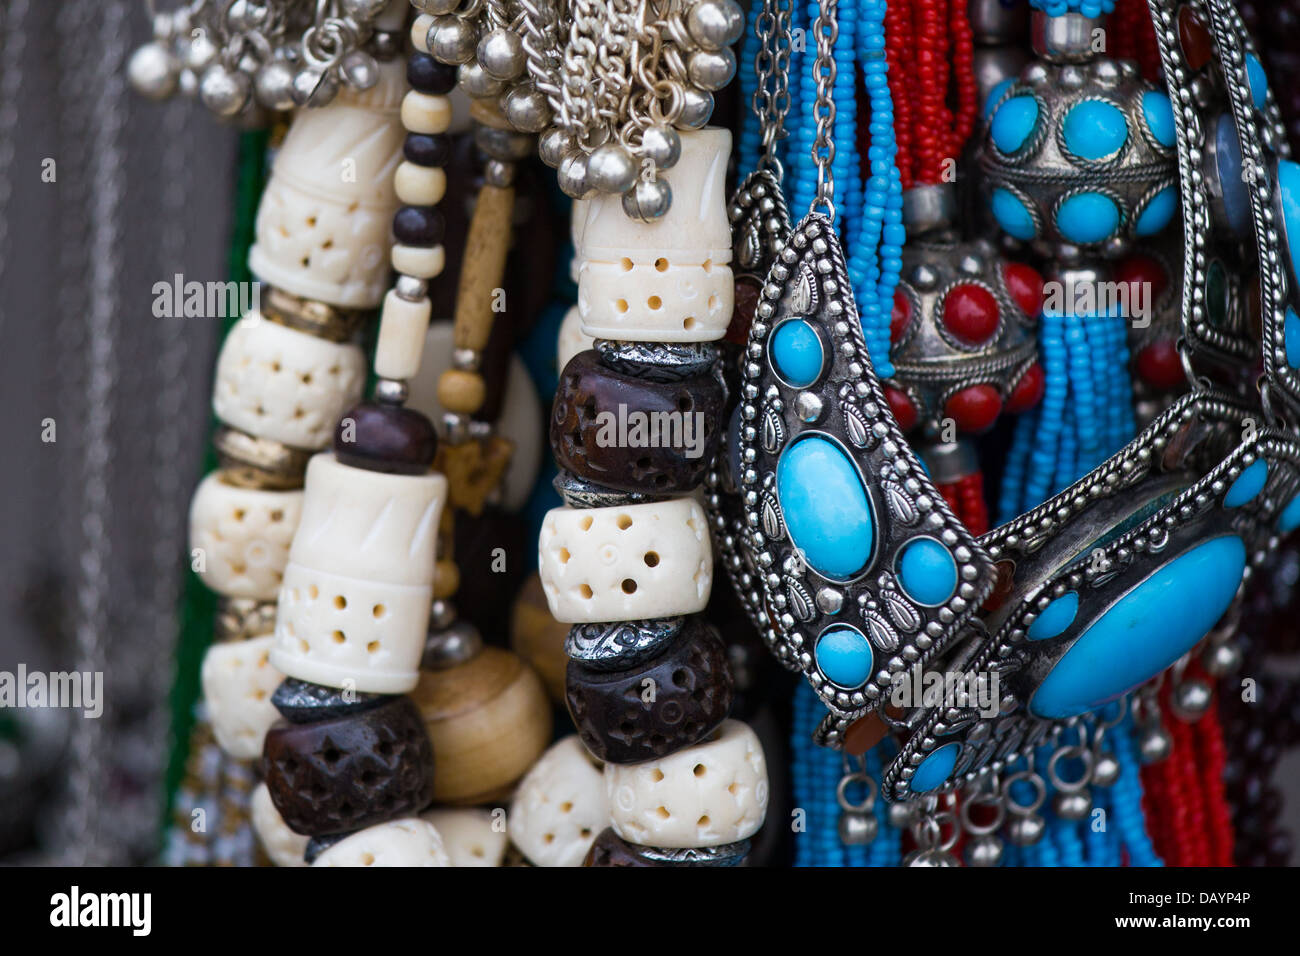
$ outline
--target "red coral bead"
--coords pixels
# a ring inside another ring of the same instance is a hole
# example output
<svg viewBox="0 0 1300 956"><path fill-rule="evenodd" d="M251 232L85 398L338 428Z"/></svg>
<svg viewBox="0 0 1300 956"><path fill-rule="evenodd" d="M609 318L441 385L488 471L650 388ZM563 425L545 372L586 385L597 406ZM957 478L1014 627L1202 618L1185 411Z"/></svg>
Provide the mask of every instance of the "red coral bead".
<svg viewBox="0 0 1300 956"><path fill-rule="evenodd" d="M918 418L917 408L909 396L904 392L894 387L886 386L884 392L894 416L903 432L907 432L916 426Z"/></svg>
<svg viewBox="0 0 1300 956"><path fill-rule="evenodd" d="M1044 280L1036 270L1029 266L1018 263L1006 263L1003 267L1004 280L1009 294L1018 307L1028 316L1035 319L1042 313Z"/></svg>
<svg viewBox="0 0 1300 956"><path fill-rule="evenodd" d="M1125 303L1130 317L1135 317L1139 303L1146 309L1151 309L1169 284L1169 277L1163 265L1153 257L1142 255L1133 255L1119 264L1115 271L1114 282L1127 286Z"/></svg>
<svg viewBox="0 0 1300 956"><path fill-rule="evenodd" d="M1016 414L1025 412L1037 405L1042 398L1045 390L1045 371L1039 363L1035 363L1029 367L1016 384L1006 402L1005 410L1010 413Z"/></svg>
<svg viewBox="0 0 1300 956"><path fill-rule="evenodd" d="M900 289L895 290L890 321L890 337L891 343L897 343L903 336L911 319L912 308L911 299Z"/></svg>
<svg viewBox="0 0 1300 956"><path fill-rule="evenodd" d="M1002 409L1002 401L996 388L987 384L981 384L962 389L947 400L944 407L945 416L954 420L962 432L979 433L991 428Z"/></svg>
<svg viewBox="0 0 1300 956"><path fill-rule="evenodd" d="M985 342L996 332L999 320L998 306L993 295L983 287L971 284L964 284L954 287L946 296L943 308L943 322L951 333L966 344L975 345Z"/></svg>
<svg viewBox="0 0 1300 956"><path fill-rule="evenodd" d="M1146 346L1139 352L1136 361L1136 370L1143 381L1155 388L1162 390L1173 390L1187 383L1180 355L1174 341L1165 339L1154 342Z"/></svg>

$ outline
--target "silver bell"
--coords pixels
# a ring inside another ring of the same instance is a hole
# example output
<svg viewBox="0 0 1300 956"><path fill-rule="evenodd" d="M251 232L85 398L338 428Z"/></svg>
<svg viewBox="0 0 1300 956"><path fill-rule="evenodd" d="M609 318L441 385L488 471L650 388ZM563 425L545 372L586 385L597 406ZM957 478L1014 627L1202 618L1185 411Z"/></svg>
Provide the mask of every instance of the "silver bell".
<svg viewBox="0 0 1300 956"><path fill-rule="evenodd" d="M652 181L638 181L635 186L623 194L622 205L625 214L634 219L644 222L652 222L665 216L671 206L672 198L671 188L666 181L659 179Z"/></svg>
<svg viewBox="0 0 1300 956"><path fill-rule="evenodd" d="M134 91L152 100L165 100L176 91L180 66L179 61L163 43L149 42L135 50L128 63L128 77Z"/></svg>
<svg viewBox="0 0 1300 956"><path fill-rule="evenodd" d="M547 128L552 120L551 111L545 95L530 86L520 85L514 87L506 94L502 103L502 111L508 121L517 130L527 133L538 133Z"/></svg>
<svg viewBox="0 0 1300 956"><path fill-rule="evenodd" d="M1044 818L1036 814L1019 815L1007 825L1007 837L1010 842L1021 847L1030 846L1039 842L1043 837L1046 826Z"/></svg>
<svg viewBox="0 0 1300 956"><path fill-rule="evenodd" d="M411 0L411 5L421 12L437 16L452 14L460 5L460 0Z"/></svg>
<svg viewBox="0 0 1300 956"><path fill-rule="evenodd" d="M1212 676L1221 677L1232 673L1239 669L1242 659L1241 651L1235 643L1222 643L1213 646L1203 656L1203 663L1206 669Z"/></svg>
<svg viewBox="0 0 1300 956"><path fill-rule="evenodd" d="M910 803L901 801L889 804L889 824L896 829L905 830L910 826L914 809Z"/></svg>
<svg viewBox="0 0 1300 956"><path fill-rule="evenodd" d="M296 104L293 93L294 73L293 67L283 60L273 60L260 67L254 78L254 93L258 102L269 109L283 111L292 109Z"/></svg>
<svg viewBox="0 0 1300 956"><path fill-rule="evenodd" d="M1212 689L1205 681L1193 678L1185 680L1174 689L1170 699L1172 710L1179 719L1189 723L1199 720L1206 712L1212 703Z"/></svg>
<svg viewBox="0 0 1300 956"><path fill-rule="evenodd" d="M865 845L870 843L878 836L879 826L878 821L872 813L842 812L839 817L837 826L839 839L841 843L847 846L858 845Z"/></svg>
<svg viewBox="0 0 1300 956"><path fill-rule="evenodd" d="M205 31L197 31L184 47L184 65L200 74L216 61L219 51L216 45L209 39Z"/></svg>
<svg viewBox="0 0 1300 956"><path fill-rule="evenodd" d="M580 149L574 149L563 158L557 170L557 181L562 191L572 198L581 200L590 198L595 191L588 178L588 155Z"/></svg>
<svg viewBox="0 0 1300 956"><path fill-rule="evenodd" d="M430 28L426 40L430 53L440 62L450 65L458 65L466 62L473 58L477 44L477 35L474 25L459 16L443 15L436 18Z"/></svg>
<svg viewBox="0 0 1300 956"><path fill-rule="evenodd" d="M744 29L744 14L739 5L732 0L700 0L687 11L686 24L691 37L703 50L717 51L730 46L739 38Z"/></svg>
<svg viewBox="0 0 1300 956"><path fill-rule="evenodd" d="M572 138L562 127L552 126L542 133L538 139L538 152L541 159L546 165L552 168L558 168L564 157L574 146Z"/></svg>
<svg viewBox="0 0 1300 956"><path fill-rule="evenodd" d="M503 81L513 80L522 74L527 64L521 36L514 31L503 27L499 27L488 32L478 42L476 52L477 59L482 67L490 76Z"/></svg>
<svg viewBox="0 0 1300 956"><path fill-rule="evenodd" d="M617 143L607 142L594 150L590 155L588 163L588 174L591 184L602 192L613 194L621 194L632 188L636 181L638 170L635 159L629 151Z"/></svg>
<svg viewBox="0 0 1300 956"><path fill-rule="evenodd" d="M301 69L295 74L293 82L293 97L295 102L301 106L316 107L324 106L333 100L337 94L339 85L337 79L333 74L314 68Z"/></svg>
<svg viewBox="0 0 1300 956"><path fill-rule="evenodd" d="M378 63L370 54L362 50L355 50L345 56L341 64L341 72L343 80L354 90L363 91L373 88L378 82L380 77Z"/></svg>
<svg viewBox="0 0 1300 956"><path fill-rule="evenodd" d="M676 130L665 124L659 124L647 127L642 138L642 154L652 161L658 170L666 170L676 165L681 155L681 139Z"/></svg>
<svg viewBox="0 0 1300 956"><path fill-rule="evenodd" d="M1158 763L1168 758L1172 749L1172 742L1168 733L1158 725L1146 728L1142 733L1139 744L1139 754L1141 762L1145 765Z"/></svg>
<svg viewBox="0 0 1300 956"><path fill-rule="evenodd" d="M359 21L371 21L377 18L388 5L388 0L341 0L341 9L344 15Z"/></svg>
<svg viewBox="0 0 1300 956"><path fill-rule="evenodd" d="M228 117L236 115L243 109L249 98L251 82L245 74L227 69L219 64L214 64L203 73L199 88L199 94L204 105L220 116Z"/></svg>
<svg viewBox="0 0 1300 956"><path fill-rule="evenodd" d="M1053 809L1057 816L1064 820L1077 821L1085 819L1088 815L1092 807L1092 800L1087 788L1072 792L1058 792L1053 799Z"/></svg>
<svg viewBox="0 0 1300 956"><path fill-rule="evenodd" d="M706 125L711 117L714 107L714 99L711 93L692 87L687 87L682 91L683 103L683 108L676 122L677 127L685 129L699 129Z"/></svg>
<svg viewBox="0 0 1300 956"><path fill-rule="evenodd" d="M458 84L470 98L483 99L498 96L505 90L506 84L502 81L490 75L477 60L472 60L462 64L458 68Z"/></svg>
<svg viewBox="0 0 1300 956"><path fill-rule="evenodd" d="M1117 759L1110 753L1097 754L1094 760L1091 781L1095 786L1106 787L1113 786L1119 779L1121 772L1121 767Z"/></svg>
<svg viewBox="0 0 1300 956"><path fill-rule="evenodd" d="M902 862L905 867L953 867L958 865L956 859L946 852L938 849L917 850L907 855Z"/></svg>
<svg viewBox="0 0 1300 956"><path fill-rule="evenodd" d="M984 868L1000 866L1004 853L1003 842L993 834L983 834L977 836L967 843L964 853L967 866Z"/></svg>
<svg viewBox="0 0 1300 956"><path fill-rule="evenodd" d="M734 76L736 71L736 60L731 50L727 48L718 51L698 50L691 54L688 62L687 71L691 82L702 90L711 91L719 90L726 86Z"/></svg>

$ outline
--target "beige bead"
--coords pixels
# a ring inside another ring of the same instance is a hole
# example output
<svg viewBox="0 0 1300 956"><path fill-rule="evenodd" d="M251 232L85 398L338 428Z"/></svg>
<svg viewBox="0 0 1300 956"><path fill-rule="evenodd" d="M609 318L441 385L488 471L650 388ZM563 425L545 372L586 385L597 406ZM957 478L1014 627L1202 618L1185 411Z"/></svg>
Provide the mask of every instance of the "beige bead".
<svg viewBox="0 0 1300 956"><path fill-rule="evenodd" d="M667 253L648 259L625 258L616 264L585 259L581 267L578 306L582 333L591 338L667 342L715 341L725 335L734 307L734 278L729 267L707 260L702 263L680 263Z"/></svg>
<svg viewBox="0 0 1300 956"><path fill-rule="evenodd" d="M359 400L366 378L365 355L356 344L332 342L263 318L261 314L253 311L233 327L223 343L216 370L213 394L213 411L224 423L256 437L276 441L294 448L316 450L329 446L337 419Z"/></svg>
<svg viewBox="0 0 1300 956"><path fill-rule="evenodd" d="M416 818L404 818L376 825L360 831L329 847L316 858L312 865L316 867L449 867L451 862L440 835L432 824Z"/></svg>
<svg viewBox="0 0 1300 956"><path fill-rule="evenodd" d="M411 696L423 715L436 758L434 801L446 804L477 804L496 798L525 773L551 738L551 706L536 674L517 656L501 648L486 647L472 659L452 669L423 672Z"/></svg>
<svg viewBox="0 0 1300 956"><path fill-rule="evenodd" d="M189 517L191 563L207 587L227 597L273 600L277 595L288 559L290 544L299 522L304 499L302 491L268 491L233 486L222 481L219 471L206 476L195 491Z"/></svg>
<svg viewBox="0 0 1300 956"><path fill-rule="evenodd" d="M430 52L427 41L429 31L434 24L434 15L421 13L415 17L410 30L410 36L412 44L417 51L427 54Z"/></svg>
<svg viewBox="0 0 1300 956"><path fill-rule="evenodd" d="M374 360L374 371L380 378L405 379L412 377L419 369L431 311L431 301L426 297L417 302L411 302L398 296L395 290L390 290L385 296Z"/></svg>
<svg viewBox="0 0 1300 956"><path fill-rule="evenodd" d="M428 135L444 133L449 128L452 116L451 104L446 96L423 93L411 89L403 99L401 109L402 124L409 132Z"/></svg>
<svg viewBox="0 0 1300 956"><path fill-rule="evenodd" d="M559 330L557 346L557 368L562 370L573 356L594 347L594 338L583 331L581 312L578 306L574 304L566 313Z"/></svg>
<svg viewBox="0 0 1300 956"><path fill-rule="evenodd" d="M351 467L338 462L330 452L314 456L308 466L301 519L280 590L273 664L289 676L333 687L353 687L356 691L390 694L404 693L416 685L432 599L435 538L447 490L447 480L439 474L398 475Z"/></svg>
<svg viewBox="0 0 1300 956"><path fill-rule="evenodd" d="M459 589L460 577L458 565L453 561L444 559L437 562L435 566L434 587L434 596L438 599L445 599L454 595Z"/></svg>
<svg viewBox="0 0 1300 956"><path fill-rule="evenodd" d="M445 267L445 248L441 244L429 247L415 247L398 244L393 247L391 255L391 262L395 271L420 278L431 279L440 275Z"/></svg>
<svg viewBox="0 0 1300 956"><path fill-rule="evenodd" d="M469 808L431 810L421 814L421 818L435 826L442 838L450 859L450 865L456 867L498 867L502 865L508 842L503 812Z"/></svg>
<svg viewBox="0 0 1300 956"><path fill-rule="evenodd" d="M678 498L661 502L591 509L555 508L546 514L539 540L539 573L552 615L564 623L630 620L696 613L708 603L712 580L712 551L705 512L694 498Z"/></svg>
<svg viewBox="0 0 1300 956"><path fill-rule="evenodd" d="M631 765L606 764L604 773L613 827L621 838L635 844L671 848L705 847L722 845L748 838L762 827L769 796L767 773L762 746L753 730L739 721L727 720L704 742L676 752L664 758Z"/></svg>
<svg viewBox="0 0 1300 956"><path fill-rule="evenodd" d="M510 644L512 649L529 663L538 674L552 699L559 704L564 704L567 661L564 646L570 627L554 619L551 614L537 572L529 575L515 600L510 627Z"/></svg>
<svg viewBox="0 0 1300 956"><path fill-rule="evenodd" d="M250 813L253 830L267 855L277 867L307 867L303 856L310 837L295 832L289 828L275 807L266 784L262 783L257 786L252 795Z"/></svg>
<svg viewBox="0 0 1300 956"><path fill-rule="evenodd" d="M440 203L445 194L446 184L446 173L442 168L422 166L405 160L398 166L395 176L395 187L398 198L405 204L431 206Z"/></svg>
<svg viewBox="0 0 1300 956"><path fill-rule="evenodd" d="M486 387L482 376L474 372L452 368L444 372L439 379L437 391L439 402L450 412L464 414L473 414L482 406L486 395Z"/></svg>
<svg viewBox="0 0 1300 956"><path fill-rule="evenodd" d="M271 702L271 695L285 676L268 662L275 636L267 634L244 641L212 645L206 652L201 669L201 682L207 712L217 743L228 754L236 759L249 760L260 757L266 732L280 716Z"/></svg>
<svg viewBox="0 0 1300 956"><path fill-rule="evenodd" d="M510 839L534 865L545 867L580 867L597 835L610 824L610 818L603 775L575 734L564 738L549 748L523 779L511 804L508 816Z"/></svg>

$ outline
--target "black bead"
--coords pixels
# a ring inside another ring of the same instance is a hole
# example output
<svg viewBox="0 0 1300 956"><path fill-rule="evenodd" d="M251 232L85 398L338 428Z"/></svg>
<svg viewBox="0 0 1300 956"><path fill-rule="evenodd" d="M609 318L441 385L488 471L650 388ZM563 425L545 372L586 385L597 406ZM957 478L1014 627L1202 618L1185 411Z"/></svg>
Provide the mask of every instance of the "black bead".
<svg viewBox="0 0 1300 956"><path fill-rule="evenodd" d="M355 407L341 418L335 432L334 445L335 457L343 464L368 470L402 474L425 474L432 464L437 448L437 435L432 423L420 412L398 405L364 403Z"/></svg>
<svg viewBox="0 0 1300 956"><path fill-rule="evenodd" d="M396 239L401 243L413 246L433 246L440 242L444 235L444 218L435 206L402 206L394 216L393 229Z"/></svg>
<svg viewBox="0 0 1300 956"><path fill-rule="evenodd" d="M415 164L428 167L444 167L450 158L451 146L449 138L444 134L430 134L408 133L404 145L404 155L406 159Z"/></svg>
<svg viewBox="0 0 1300 956"><path fill-rule="evenodd" d="M407 68L407 80L411 87L420 92L441 95L450 92L457 84L457 66L441 63L429 54L417 52L409 56Z"/></svg>

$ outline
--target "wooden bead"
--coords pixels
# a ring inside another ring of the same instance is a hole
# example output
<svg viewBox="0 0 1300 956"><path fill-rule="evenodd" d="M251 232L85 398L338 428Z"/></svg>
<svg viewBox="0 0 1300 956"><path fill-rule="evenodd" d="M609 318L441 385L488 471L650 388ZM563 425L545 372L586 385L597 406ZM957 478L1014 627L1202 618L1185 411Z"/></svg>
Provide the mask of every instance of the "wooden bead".
<svg viewBox="0 0 1300 956"><path fill-rule="evenodd" d="M436 599L444 599L449 598L456 594L459 589L460 577L459 568L455 561L443 559L436 562L434 580L434 595Z"/></svg>
<svg viewBox="0 0 1300 956"><path fill-rule="evenodd" d="M621 373L607 366L594 349L576 354L561 373L550 420L550 438L557 464L573 473L609 488L653 494L685 493L700 485L721 442L725 395L719 382L710 375L699 375L676 382L654 381Z"/></svg>
<svg viewBox="0 0 1300 956"><path fill-rule="evenodd" d="M389 290L384 301L374 359L375 374L382 378L405 380L414 376L419 368L431 311L431 302L426 296L418 302L411 302L397 295L395 290Z"/></svg>
<svg viewBox="0 0 1300 956"><path fill-rule="evenodd" d="M609 812L602 774L576 736L567 736L551 746L521 781L509 808L508 821L510 839L534 865L545 867L575 867L581 864L597 833L609 824Z"/></svg>
<svg viewBox="0 0 1300 956"><path fill-rule="evenodd" d="M442 168L419 165L406 161L398 165L394 180L397 196L405 204L431 206L441 202L445 194L446 182L446 175Z"/></svg>
<svg viewBox="0 0 1300 956"><path fill-rule="evenodd" d="M714 629L698 617L692 617L663 652L651 660L619 671L598 670L573 660L567 665L566 702L582 742L595 757L608 762L626 764L666 757L707 737L728 715L732 700L732 681L727 664L726 649Z"/></svg>
<svg viewBox="0 0 1300 956"><path fill-rule="evenodd" d="M536 675L518 656L499 648L487 647L466 663L449 669L423 672L411 696L418 706L439 761L434 796L438 803L464 805L480 803L499 795L527 771L551 738L551 707Z"/></svg>
<svg viewBox="0 0 1300 956"><path fill-rule="evenodd" d="M431 247L441 242L445 232L445 221L441 212L434 206L420 206L406 205L397 210L393 222L393 234L398 242L418 247Z"/></svg>
<svg viewBox="0 0 1300 956"><path fill-rule="evenodd" d="M438 134L446 132L451 125L452 111L451 104L446 96L423 93L416 90L409 90L401 102L401 118L403 126L410 132L422 134Z"/></svg>
<svg viewBox="0 0 1300 956"><path fill-rule="evenodd" d="M471 808L441 808L423 813L420 818L434 826L440 835L450 860L450 865L456 867L500 867L504 859L508 840L506 828L491 811Z"/></svg>
<svg viewBox="0 0 1300 956"><path fill-rule="evenodd" d="M515 600L510 627L510 647L531 665L538 674L552 700L560 704L564 701L565 674L567 663L564 646L569 626L555 620L548 609L539 576L534 572L528 577Z"/></svg>
<svg viewBox="0 0 1300 956"><path fill-rule="evenodd" d="M305 867L304 852L310 837L296 833L287 826L275 806L265 783L260 783L255 789L250 801L250 817L253 830L266 854L277 867Z"/></svg>
<svg viewBox="0 0 1300 956"><path fill-rule="evenodd" d="M477 373L453 368L446 371L440 376L437 391L439 402L450 412L466 415L473 414L481 407L486 396L486 388L483 378Z"/></svg>
<svg viewBox="0 0 1300 956"><path fill-rule="evenodd" d="M339 422L335 433L334 452L339 462L355 468L398 474L417 475L427 473L437 452L437 434L431 422L420 413L406 407L379 403L363 403L350 410Z"/></svg>
<svg viewBox="0 0 1300 956"><path fill-rule="evenodd" d="M428 167L442 167L448 164L451 154L451 138L445 134L426 134L408 133L403 144L403 154L406 160L419 166Z"/></svg>
<svg viewBox="0 0 1300 956"><path fill-rule="evenodd" d="M280 716L270 699L284 676L269 663L269 654L274 643L274 635L267 634L247 641L212 645L204 656L201 673L201 683L209 720L218 744L228 755L241 760L250 760L261 756L265 734Z"/></svg>
<svg viewBox="0 0 1300 956"><path fill-rule="evenodd" d="M394 271L424 279L431 279L441 275L445 266L445 247L441 244L430 246L411 246L399 243L392 246L391 261Z"/></svg>
<svg viewBox="0 0 1300 956"><path fill-rule="evenodd" d="M481 351L486 348L495 315L494 306L498 301L509 250L514 209L514 188L485 185L479 191L466 239L457 293L455 317L455 344L457 348Z"/></svg>
<svg viewBox="0 0 1300 956"><path fill-rule="evenodd" d="M440 835L434 825L422 820L409 818L396 820L370 827L335 843L319 854L312 863L313 867L445 867L452 865Z"/></svg>
<svg viewBox="0 0 1300 956"><path fill-rule="evenodd" d="M433 752L418 710L408 697L394 697L389 703L351 715L311 724L278 723L266 736L262 767L273 802L288 826L296 832L315 836L346 833L426 808L433 798L434 775Z"/></svg>
<svg viewBox="0 0 1300 956"><path fill-rule="evenodd" d="M196 490L190 507L189 524L192 564L206 586L227 597L274 601L280 587L294 533L298 526L304 500L302 491L267 491L233 486L222 481L219 472L206 476Z"/></svg>
<svg viewBox="0 0 1300 956"><path fill-rule="evenodd" d="M455 65L441 63L428 53L416 52L407 59L407 81L413 89L429 94L446 95L457 85L457 69Z"/></svg>

